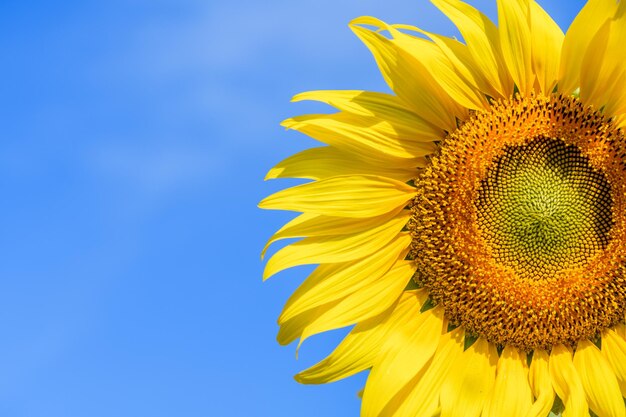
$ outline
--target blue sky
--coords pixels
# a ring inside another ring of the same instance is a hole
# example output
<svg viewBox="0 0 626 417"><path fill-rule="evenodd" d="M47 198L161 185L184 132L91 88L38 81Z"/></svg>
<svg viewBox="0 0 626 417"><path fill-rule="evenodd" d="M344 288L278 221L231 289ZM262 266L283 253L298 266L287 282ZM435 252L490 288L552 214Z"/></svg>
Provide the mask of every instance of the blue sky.
<svg viewBox="0 0 626 417"><path fill-rule="evenodd" d="M268 236L293 215L258 210L255 205L265 196L294 182L286 181L262 182L263 175L273 164L314 142L277 125L284 118L322 108L308 103L288 103L293 94L312 89L360 89L387 91L372 58L347 27L348 20L366 13L394 23L410 23L451 36L458 32L425 0L289 1L112 0L108 1L20 2L7 0L0 3L0 195L0 415L18 417L203 416L356 416L360 405L356 394L365 381L365 374L327 386L299 386L291 377L329 353L346 330L310 338L295 359L295 346L281 347L275 342L276 319L285 300L310 269L303 267L281 273L262 285L259 253ZM541 1L562 27L567 27L583 2ZM473 1L476 5L495 19L495 1Z"/></svg>

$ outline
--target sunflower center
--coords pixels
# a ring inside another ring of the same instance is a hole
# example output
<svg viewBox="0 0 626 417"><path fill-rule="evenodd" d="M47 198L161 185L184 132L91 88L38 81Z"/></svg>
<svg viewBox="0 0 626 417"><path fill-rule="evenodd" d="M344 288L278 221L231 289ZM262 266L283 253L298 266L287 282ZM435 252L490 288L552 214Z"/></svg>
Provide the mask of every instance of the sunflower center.
<svg viewBox="0 0 626 417"><path fill-rule="evenodd" d="M476 207L478 228L497 261L514 269L521 276L528 279L548 279L563 269L582 266L608 244L608 237L612 222L610 188L605 176L594 169L578 147L566 144L561 140L540 137L522 145L505 147L502 154L489 167L479 186Z"/></svg>
<svg viewBox="0 0 626 417"><path fill-rule="evenodd" d="M512 345L527 351L562 343L574 346L578 340L590 337L623 320L626 300L626 142L621 132L599 112L570 97L553 96L517 98L496 103L488 110L477 113L443 141L437 154L415 180L418 194L413 203L409 228L413 237L411 255L419 267L415 279L427 288L433 301L442 304L449 320L501 346Z"/></svg>

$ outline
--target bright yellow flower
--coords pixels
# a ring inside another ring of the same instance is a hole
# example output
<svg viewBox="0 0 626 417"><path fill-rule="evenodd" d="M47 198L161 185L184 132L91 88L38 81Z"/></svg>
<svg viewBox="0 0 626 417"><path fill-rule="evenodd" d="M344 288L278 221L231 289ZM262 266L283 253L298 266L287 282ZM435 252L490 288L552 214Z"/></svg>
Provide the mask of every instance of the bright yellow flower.
<svg viewBox="0 0 626 417"><path fill-rule="evenodd" d="M272 169L266 178L296 177L314 181L278 192L262 201L259 207L303 212L274 235L268 245L282 238L304 238L279 250L268 260L264 278L296 265L320 264L288 301L279 319L279 341L284 344L328 330L356 325L329 357L295 377L302 383L326 383L370 369L363 395L362 416L543 417L562 406L563 416L625 416L626 366L626 140L622 131L626 124L626 1L589 0L565 35L534 0L498 0L498 27L475 8L456 0L432 0L456 24L465 43L405 25L390 25L370 17L357 18L349 26L371 51L394 95L362 91L312 91L295 96L294 100L316 100L336 107L338 113L306 115L286 120L283 124L327 144L292 156Z"/></svg>

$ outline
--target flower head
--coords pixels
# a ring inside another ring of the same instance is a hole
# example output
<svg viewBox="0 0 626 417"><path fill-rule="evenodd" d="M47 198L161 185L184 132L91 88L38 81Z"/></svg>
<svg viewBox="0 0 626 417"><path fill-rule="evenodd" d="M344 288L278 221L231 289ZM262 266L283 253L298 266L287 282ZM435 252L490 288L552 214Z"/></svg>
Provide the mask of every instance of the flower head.
<svg viewBox="0 0 626 417"><path fill-rule="evenodd" d="M362 91L314 91L298 95L294 100L316 100L336 107L338 113L295 117L284 122L284 126L304 133L327 145L299 153L278 164L267 176L306 178L314 181L278 192L262 201L260 207L303 212L274 235L268 245L281 238L303 237L275 253L266 264L265 278L287 268L305 264L320 264L288 301L280 318L279 342L286 343L331 329L356 325L341 344L326 359L295 377L302 383L327 383L370 368L363 395L362 416L547 416L551 409L563 408L564 415L626 416L626 205L626 63L621 52L626 41L626 1L589 0L565 35L534 0L498 0L498 27L475 8L457 0L432 0L457 25L464 42L405 25L390 25L371 17L358 18L349 25L371 51L394 95Z"/></svg>

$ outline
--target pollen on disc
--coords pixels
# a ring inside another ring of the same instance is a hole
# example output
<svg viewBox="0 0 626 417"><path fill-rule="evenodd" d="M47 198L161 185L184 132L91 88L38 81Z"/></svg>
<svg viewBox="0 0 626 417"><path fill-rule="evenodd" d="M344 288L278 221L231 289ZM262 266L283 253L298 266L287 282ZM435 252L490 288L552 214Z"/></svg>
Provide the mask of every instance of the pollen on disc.
<svg viewBox="0 0 626 417"><path fill-rule="evenodd" d="M442 142L438 153L414 181L419 192L413 202L409 228L413 237L411 255L418 267L417 280L428 289L433 301L442 305L449 320L498 345L512 345L527 351L540 347L547 348L560 343L575 345L578 340L590 337L623 320L626 301L626 143L621 131L597 110L584 106L576 98L559 96L531 96L499 101L486 111L478 112Z"/></svg>
<svg viewBox="0 0 626 417"><path fill-rule="evenodd" d="M491 250L495 260L514 269L519 276L531 280L541 280L550 279L563 269L584 266L587 261L607 246L612 225L612 204L609 184L604 174L593 168L577 146L567 145L560 139L538 137L523 145L505 146L502 155L492 162L480 184L475 202L478 228L485 242Z"/></svg>

